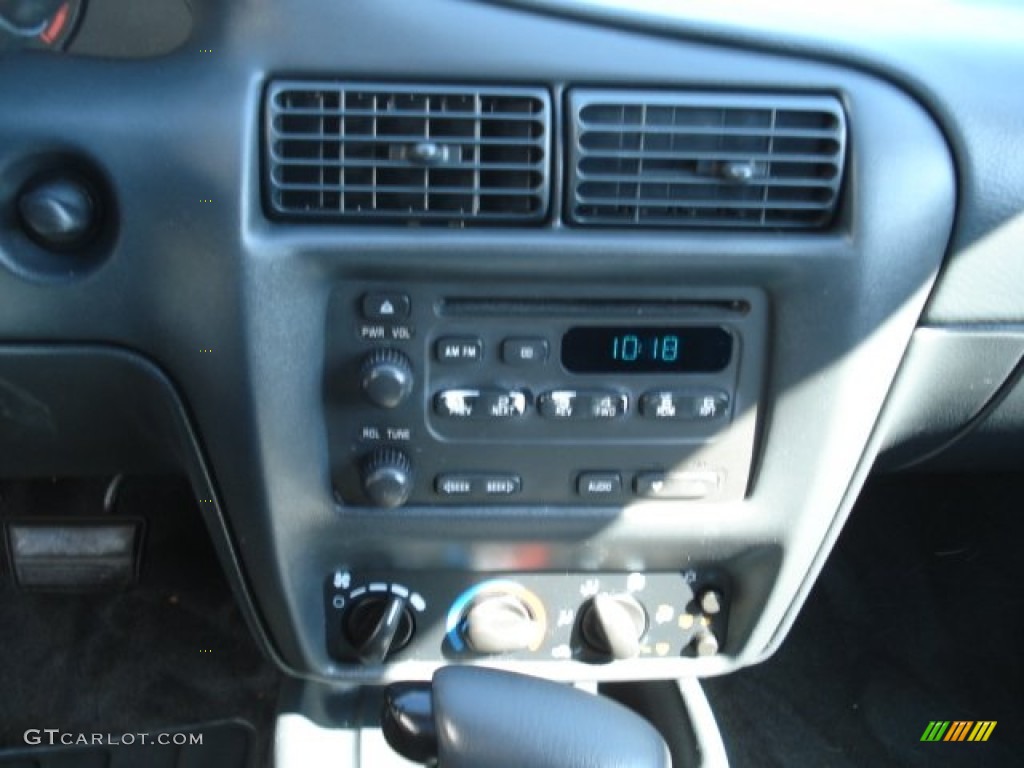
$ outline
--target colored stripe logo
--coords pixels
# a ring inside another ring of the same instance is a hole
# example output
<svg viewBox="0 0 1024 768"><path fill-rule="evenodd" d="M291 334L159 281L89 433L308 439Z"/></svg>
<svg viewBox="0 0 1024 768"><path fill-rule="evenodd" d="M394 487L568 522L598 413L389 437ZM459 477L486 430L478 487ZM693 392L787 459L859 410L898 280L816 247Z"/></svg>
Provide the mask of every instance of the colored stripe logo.
<svg viewBox="0 0 1024 768"><path fill-rule="evenodd" d="M930 721L920 739L921 742L936 742L940 741L951 742L983 742L988 741L998 721Z"/></svg>

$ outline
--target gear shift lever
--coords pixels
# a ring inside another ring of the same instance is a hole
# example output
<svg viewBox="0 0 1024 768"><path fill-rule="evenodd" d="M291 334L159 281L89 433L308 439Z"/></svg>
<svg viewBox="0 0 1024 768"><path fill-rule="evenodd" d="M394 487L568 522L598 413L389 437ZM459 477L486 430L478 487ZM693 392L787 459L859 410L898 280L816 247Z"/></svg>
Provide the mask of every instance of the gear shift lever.
<svg viewBox="0 0 1024 768"><path fill-rule="evenodd" d="M669 751L658 732L644 719L613 701L564 685L521 675L482 668L451 666L436 671L432 684L403 683L390 686L386 692L382 728L389 745L406 758L423 764L436 760L440 768L653 768L672 768Z"/></svg>

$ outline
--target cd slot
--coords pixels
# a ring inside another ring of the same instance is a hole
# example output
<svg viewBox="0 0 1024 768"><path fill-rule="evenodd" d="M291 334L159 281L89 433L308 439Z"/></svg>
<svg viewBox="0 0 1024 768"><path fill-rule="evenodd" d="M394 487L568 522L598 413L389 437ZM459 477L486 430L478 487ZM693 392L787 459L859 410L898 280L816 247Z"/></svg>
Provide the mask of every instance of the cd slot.
<svg viewBox="0 0 1024 768"><path fill-rule="evenodd" d="M636 319L666 317L681 318L720 317L723 313L739 317L747 315L750 310L749 302L741 300L639 300L601 299L533 299L482 297L448 297L438 301L438 313L443 317L554 317L565 318L612 317Z"/></svg>

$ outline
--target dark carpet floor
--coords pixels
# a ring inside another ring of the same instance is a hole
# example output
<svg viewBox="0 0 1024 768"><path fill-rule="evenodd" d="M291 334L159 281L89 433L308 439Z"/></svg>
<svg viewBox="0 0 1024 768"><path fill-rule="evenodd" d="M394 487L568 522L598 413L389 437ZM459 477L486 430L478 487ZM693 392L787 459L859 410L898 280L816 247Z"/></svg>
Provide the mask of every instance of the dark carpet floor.
<svg viewBox="0 0 1024 768"><path fill-rule="evenodd" d="M908 475L875 479L867 487L796 624L780 651L770 661L738 673L706 681L705 689L717 715L733 766L972 766L1024 766L1024 476L940 476ZM998 723L987 743L921 743L920 738L931 720L994 720Z"/></svg>
<svg viewBox="0 0 1024 768"><path fill-rule="evenodd" d="M243 719L254 726L258 735L255 752L262 757L268 749L280 676L258 650L235 604L187 485L176 479L129 480L123 487L115 513L144 516L147 524L140 580L136 586L114 593L60 594L23 591L14 586L9 563L0 568L0 747L23 747L26 728L57 728L70 733L151 732L214 720ZM0 517L49 514L55 510L80 514L87 505L96 514L95 493L87 486L51 489L45 483L31 486L5 484L0 490Z"/></svg>

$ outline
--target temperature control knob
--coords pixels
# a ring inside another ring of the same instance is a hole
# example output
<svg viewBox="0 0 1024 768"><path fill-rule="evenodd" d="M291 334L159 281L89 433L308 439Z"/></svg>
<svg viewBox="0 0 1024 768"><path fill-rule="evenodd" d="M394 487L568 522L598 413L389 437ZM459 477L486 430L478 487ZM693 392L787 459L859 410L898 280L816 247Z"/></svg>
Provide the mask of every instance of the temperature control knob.
<svg viewBox="0 0 1024 768"><path fill-rule="evenodd" d="M414 381L412 365L407 356L398 350L390 348L379 348L369 353L364 360L361 371L361 388L368 399L377 406L389 409L397 407L412 393Z"/></svg>
<svg viewBox="0 0 1024 768"><path fill-rule="evenodd" d="M634 658L640 653L640 641L647 628L647 616L643 607L635 598L628 594L598 594L583 607L580 622L580 630L583 642L590 650L604 657L619 660Z"/></svg>
<svg viewBox="0 0 1024 768"><path fill-rule="evenodd" d="M412 638L415 628L413 617L406 598L390 593L369 593L355 599L345 618L344 629L346 638L359 660L366 664L378 664L406 646Z"/></svg>
<svg viewBox="0 0 1024 768"><path fill-rule="evenodd" d="M376 506L386 508L394 508L402 505L409 499L413 486L413 475L410 461L405 454L398 450L385 448L374 451L363 464L362 471L363 490L371 502Z"/></svg>
<svg viewBox="0 0 1024 768"><path fill-rule="evenodd" d="M544 635L544 623L533 615L525 602L515 594L494 593L481 595L468 607L460 627L461 633L470 649L477 653L488 654L508 653L526 650L536 645Z"/></svg>

